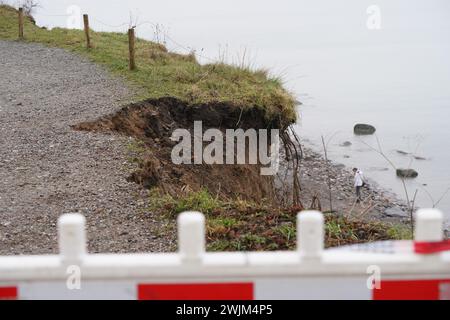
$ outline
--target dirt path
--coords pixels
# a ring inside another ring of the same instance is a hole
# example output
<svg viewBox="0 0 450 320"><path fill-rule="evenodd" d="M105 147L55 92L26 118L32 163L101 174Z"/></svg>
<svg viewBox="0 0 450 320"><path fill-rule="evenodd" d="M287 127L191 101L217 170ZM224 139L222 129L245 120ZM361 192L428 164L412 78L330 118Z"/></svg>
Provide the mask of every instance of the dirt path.
<svg viewBox="0 0 450 320"><path fill-rule="evenodd" d="M130 92L121 81L113 79L100 68L84 59L60 49L50 49L39 45L0 41L0 254L29 254L57 252L56 222L59 215L70 212L81 212L87 217L89 250L93 252L111 252L164 251L174 247L173 237L158 238L164 226L148 213L144 212L146 204L146 191L125 180L133 168L127 159L127 137L73 131L70 126L83 121L87 121L112 112L119 108L122 101L130 96Z"/></svg>

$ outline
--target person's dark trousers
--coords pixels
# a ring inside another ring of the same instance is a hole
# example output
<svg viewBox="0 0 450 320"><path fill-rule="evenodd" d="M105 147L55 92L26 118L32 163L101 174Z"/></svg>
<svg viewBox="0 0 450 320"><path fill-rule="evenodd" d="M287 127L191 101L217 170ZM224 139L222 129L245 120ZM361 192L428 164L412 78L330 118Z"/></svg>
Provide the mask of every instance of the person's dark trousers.
<svg viewBox="0 0 450 320"><path fill-rule="evenodd" d="M361 197L361 190L362 186L356 186L356 190L357 202L360 202L362 200Z"/></svg>

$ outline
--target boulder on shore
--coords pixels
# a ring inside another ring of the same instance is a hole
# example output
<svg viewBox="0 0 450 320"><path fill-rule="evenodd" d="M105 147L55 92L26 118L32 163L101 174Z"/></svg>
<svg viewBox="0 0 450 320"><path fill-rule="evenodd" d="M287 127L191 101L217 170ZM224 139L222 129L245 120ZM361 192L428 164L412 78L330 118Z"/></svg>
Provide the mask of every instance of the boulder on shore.
<svg viewBox="0 0 450 320"><path fill-rule="evenodd" d="M418 176L418 172L413 169L397 169L396 172L397 176L403 178L415 178Z"/></svg>
<svg viewBox="0 0 450 320"><path fill-rule="evenodd" d="M367 124L356 124L354 127L354 134L359 135L370 135L375 133L376 129L374 126Z"/></svg>

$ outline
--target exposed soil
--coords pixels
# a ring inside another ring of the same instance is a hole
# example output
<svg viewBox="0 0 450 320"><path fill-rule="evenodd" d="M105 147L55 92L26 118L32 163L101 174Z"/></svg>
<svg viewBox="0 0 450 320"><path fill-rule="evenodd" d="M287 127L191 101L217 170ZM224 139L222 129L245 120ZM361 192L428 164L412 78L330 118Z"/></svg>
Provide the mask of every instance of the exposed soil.
<svg viewBox="0 0 450 320"><path fill-rule="evenodd" d="M177 142L171 140L171 134L175 129L182 128L189 130L193 136L193 121L202 121L204 131L210 128L217 128L223 131L230 128L270 128L276 126L265 121L263 115L256 110L241 112L235 107L224 104L189 105L172 97L135 103L123 108L118 112L95 121L78 124L73 128L80 130L107 132L117 132L123 135L131 136L143 142L141 151L136 160L140 167L128 178L150 189L154 187L173 196L183 195L206 188L211 195L217 196L222 200L244 199L251 200L257 206L235 209L231 200L207 218L218 219L231 219L239 221L237 226L209 231L209 247L217 250L284 249L291 247L295 242L279 232L280 228L295 229L295 214L302 209L334 210L338 216L342 216L343 234L349 230L356 234L332 236L327 240L330 245L388 239L387 226L371 222L385 221L408 224L409 218L405 204L393 194L379 188L373 182L363 190L363 203L356 203L353 185L353 175L349 169L326 161L318 154L309 149L296 145L301 157L298 177L300 186L299 202L296 204L292 178L294 161L289 161L283 146L281 152L281 167L278 175L271 177L260 176L259 165L174 165L171 159L171 150ZM332 208L330 208L329 193L327 182L330 173ZM171 203L160 212L161 216L174 209ZM258 206L264 199L264 205ZM170 219L173 228L174 219Z"/></svg>
<svg viewBox="0 0 450 320"><path fill-rule="evenodd" d="M366 221L384 221L408 223L409 218L406 205L393 194L381 189L373 182L363 190L363 203L356 203L353 185L353 176L350 170L342 166L325 161L322 156L305 147L297 146L301 157L298 177L300 193L296 204L292 178L294 161L290 161L286 155L285 148L281 147L281 165L279 173L275 176L261 176L259 165L239 165L173 164L171 157L171 150L178 142L172 140L171 135L175 129L182 128L189 130L194 138L193 129L194 121L202 121L203 129L216 128L224 131L231 128L256 129L277 127L275 123L267 123L263 115L256 108L241 112L239 108L225 104L189 105L175 98L163 98L155 100L148 100L128 105L117 112L94 121L86 122L75 125L74 129L101 132L115 132L135 138L143 143L135 147L140 150L135 160L140 167L130 175L129 179L149 189L155 187L174 196L206 188L210 193L225 200L240 198L258 203L263 200L267 203L290 210L315 209L326 211L332 210L340 214ZM330 173L332 206L330 208L329 193L327 182ZM192 151L192 162L195 155Z"/></svg>
<svg viewBox="0 0 450 320"><path fill-rule="evenodd" d="M222 198L238 198L259 201L266 199L274 200L272 183L273 177L261 176L259 165L216 164L212 165L202 164L174 164L171 158L172 149L178 142L171 139L172 133L177 129L182 128L190 131L193 145L194 133L194 121L202 121L202 131L212 128L221 130L224 134L226 129L241 128L245 130L249 128L260 129L270 128L275 125L264 120L264 115L257 109L242 111L238 108L223 103L203 105L189 105L175 98L163 98L155 100L148 100L132 104L123 108L118 112L95 121L82 123L75 126L74 129L101 132L115 132L136 138L143 142L141 156L136 160L139 164L139 169L132 174L129 179L149 188L157 187L163 191L173 195L178 194L183 191L197 191L204 187L214 194L218 194ZM194 151L191 155L192 163L194 162Z"/></svg>

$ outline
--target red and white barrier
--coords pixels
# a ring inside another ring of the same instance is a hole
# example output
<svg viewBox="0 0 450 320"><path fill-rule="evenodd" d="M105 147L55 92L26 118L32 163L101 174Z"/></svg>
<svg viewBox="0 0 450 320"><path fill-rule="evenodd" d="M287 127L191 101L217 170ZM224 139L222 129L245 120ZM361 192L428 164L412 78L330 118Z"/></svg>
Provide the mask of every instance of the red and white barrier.
<svg viewBox="0 0 450 320"><path fill-rule="evenodd" d="M312 210L298 214L298 250L282 252L231 252L205 253L204 215L194 212L182 213L178 219L179 253L128 254L87 254L84 217L78 214L62 215L58 223L60 253L56 255L28 256L0 256L0 299L197 299L429 299L450 299L450 253L443 244L443 216L438 210L419 210L416 216L415 241L384 242L323 250L324 236L323 215Z"/></svg>

